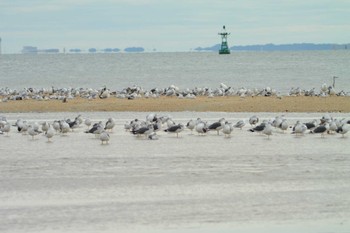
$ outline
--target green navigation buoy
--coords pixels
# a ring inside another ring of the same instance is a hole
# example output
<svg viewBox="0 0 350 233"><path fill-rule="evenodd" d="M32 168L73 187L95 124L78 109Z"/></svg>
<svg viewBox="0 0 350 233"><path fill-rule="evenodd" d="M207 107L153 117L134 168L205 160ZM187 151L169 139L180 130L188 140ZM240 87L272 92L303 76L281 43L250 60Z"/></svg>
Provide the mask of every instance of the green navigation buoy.
<svg viewBox="0 0 350 233"><path fill-rule="evenodd" d="M230 54L230 52L227 42L227 36L231 34L229 33L226 32L225 24L223 27L223 31L217 34L220 35L221 35L222 40L221 47L219 51L219 54Z"/></svg>

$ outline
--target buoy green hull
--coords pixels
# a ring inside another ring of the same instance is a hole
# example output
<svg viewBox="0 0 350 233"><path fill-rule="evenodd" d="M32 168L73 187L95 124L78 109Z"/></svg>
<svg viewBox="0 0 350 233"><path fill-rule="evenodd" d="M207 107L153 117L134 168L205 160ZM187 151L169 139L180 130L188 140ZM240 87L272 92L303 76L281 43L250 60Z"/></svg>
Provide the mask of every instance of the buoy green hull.
<svg viewBox="0 0 350 233"><path fill-rule="evenodd" d="M223 50L219 50L219 54L230 54L230 50L225 49Z"/></svg>

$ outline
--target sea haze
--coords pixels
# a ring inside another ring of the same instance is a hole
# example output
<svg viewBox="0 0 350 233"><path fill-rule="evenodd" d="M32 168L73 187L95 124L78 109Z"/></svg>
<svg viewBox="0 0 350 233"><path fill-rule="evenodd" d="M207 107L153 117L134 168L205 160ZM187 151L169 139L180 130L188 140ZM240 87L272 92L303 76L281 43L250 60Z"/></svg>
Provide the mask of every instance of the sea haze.
<svg viewBox="0 0 350 233"><path fill-rule="evenodd" d="M332 84L333 76L339 77L336 81L336 91L350 91L350 52L345 50L337 51L309 51L287 52L233 52L229 55L219 55L213 52L161 53L135 53L131 54L125 53L103 54L75 54L1 55L0 60L0 87L8 87L12 89L20 89L30 87L38 88L63 87L70 87L99 88L105 85L112 90L119 90L134 85L140 86L146 89L167 87L171 85L175 85L182 89L198 87L204 87L217 88L221 82L231 87L262 88L269 86L285 94L293 87L300 87L304 89L310 89L314 88L318 91L323 83Z"/></svg>

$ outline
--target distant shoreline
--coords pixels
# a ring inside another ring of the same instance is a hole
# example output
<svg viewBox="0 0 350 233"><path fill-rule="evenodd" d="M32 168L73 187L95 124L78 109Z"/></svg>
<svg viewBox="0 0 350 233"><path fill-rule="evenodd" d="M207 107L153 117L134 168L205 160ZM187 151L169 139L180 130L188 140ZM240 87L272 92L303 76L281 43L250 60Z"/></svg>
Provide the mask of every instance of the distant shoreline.
<svg viewBox="0 0 350 233"><path fill-rule="evenodd" d="M138 98L131 100L112 97L105 99L95 99L91 100L80 98L69 99L66 103L60 100L15 100L4 102L0 102L0 113L44 112L88 112L99 111L124 112L128 111L133 112L179 112L183 111L204 112L337 112L350 113L350 96L311 97L301 96L294 97L290 96L278 97L264 97L262 96L241 98L237 96L230 96L228 97L216 97L212 98L204 97L198 97L194 99L180 99L176 97L144 98Z"/></svg>

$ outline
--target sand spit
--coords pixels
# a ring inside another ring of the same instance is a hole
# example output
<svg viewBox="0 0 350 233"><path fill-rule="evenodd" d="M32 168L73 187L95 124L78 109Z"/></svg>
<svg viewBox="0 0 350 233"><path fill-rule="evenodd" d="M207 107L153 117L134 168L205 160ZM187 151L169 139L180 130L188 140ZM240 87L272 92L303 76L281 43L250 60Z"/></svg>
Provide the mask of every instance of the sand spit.
<svg viewBox="0 0 350 233"><path fill-rule="evenodd" d="M214 112L346 112L350 112L350 96L330 96L326 97L308 96L290 96L278 97L274 96L268 97L261 96L249 97L230 96L210 98L206 97L199 97L192 99L180 99L176 97L164 97L157 98L136 98L131 100L127 99L110 98L104 99L94 99L90 100L82 98L77 98L71 99L66 102L59 100L18 100L14 101L0 102L0 112L70 112L112 111L117 111L121 112L125 111L146 112L150 111L155 112L162 111L173 112L177 111Z"/></svg>

